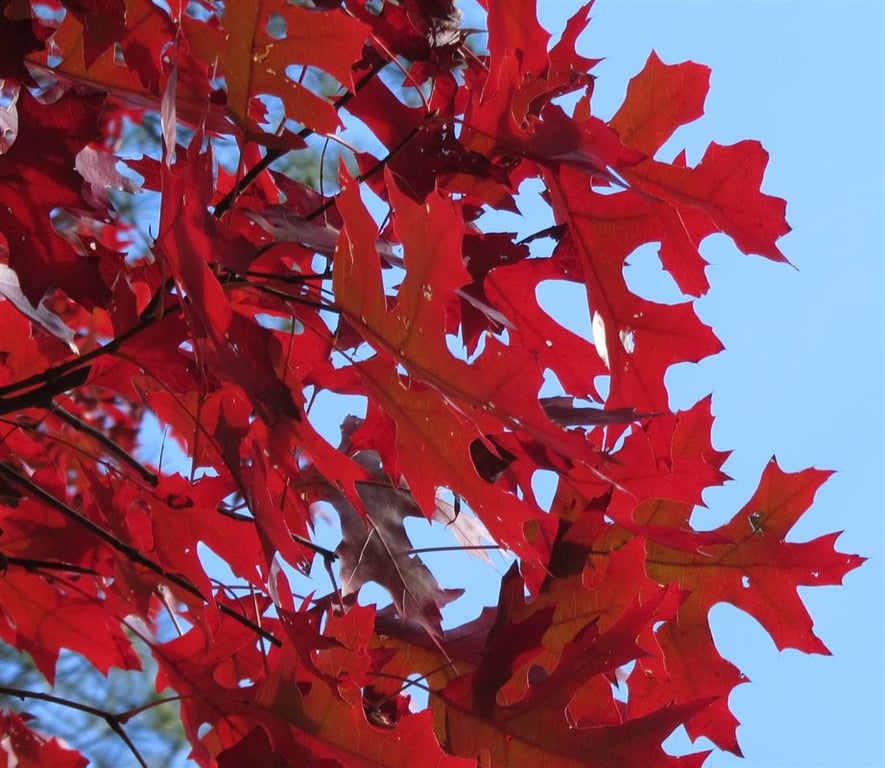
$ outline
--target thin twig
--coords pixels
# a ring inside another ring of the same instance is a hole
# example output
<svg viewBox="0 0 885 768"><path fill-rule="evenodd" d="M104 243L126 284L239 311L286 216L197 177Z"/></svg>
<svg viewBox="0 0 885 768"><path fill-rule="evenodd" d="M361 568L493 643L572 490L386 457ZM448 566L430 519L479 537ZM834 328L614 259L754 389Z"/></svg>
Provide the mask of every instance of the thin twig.
<svg viewBox="0 0 885 768"><path fill-rule="evenodd" d="M391 149L385 157L379 160L371 167L354 178L357 183L361 183L385 167L395 155L403 149L428 123L423 123L414 127ZM311 212L304 216L305 221L312 221L330 208L336 203L337 195L329 198ZM436 117L436 113L434 112L429 114L428 120L432 120Z"/></svg>
<svg viewBox="0 0 885 768"><path fill-rule="evenodd" d="M242 178L230 192L225 195L215 208L214 216L220 219L227 211L231 209L235 201L256 178L274 162L285 154L288 150L269 148L265 154ZM373 62L367 72L355 83L353 92L346 92L332 103L332 107L337 110L346 105L388 62L380 57L377 61ZM298 138L305 139L314 133L313 129L306 127L297 133Z"/></svg>
<svg viewBox="0 0 885 768"><path fill-rule="evenodd" d="M103 355L116 351L125 342L154 324L157 319L163 317L177 307L177 303L165 306L158 317L151 315L107 343L91 351L65 361L44 371L0 388L0 415L33 407L48 407L53 397L83 384L88 377L91 362Z"/></svg>
<svg viewBox="0 0 885 768"><path fill-rule="evenodd" d="M428 547L411 549L405 554L419 554L423 553L474 550L506 550L506 547L498 545L453 545L449 546Z"/></svg>
<svg viewBox="0 0 885 768"><path fill-rule="evenodd" d="M87 530L135 563L141 565L174 585L205 602L210 602L191 582L175 573L170 573L157 563L144 555L141 551L122 541L77 511L10 467L4 462L0 462L0 475L30 493L39 500L57 510L66 517ZM278 647L282 643L269 632L223 603L217 603L218 610L247 627Z"/></svg>
<svg viewBox="0 0 885 768"><path fill-rule="evenodd" d="M148 765L125 731L120 720L119 716L98 708L46 693L15 688L0 685L0 693L22 699L33 699L55 704L86 713L103 719L111 729L121 738L142 768L148 768Z"/></svg>
<svg viewBox="0 0 885 768"><path fill-rule="evenodd" d="M290 534L293 539L299 544L308 548L320 555L326 560L330 562L333 562L338 559L338 555L333 551L316 544L308 539L297 534Z"/></svg>
<svg viewBox="0 0 885 768"><path fill-rule="evenodd" d="M158 476L104 434L65 409L58 403L54 403L50 411L78 431L92 438L98 442L111 453L133 469L148 483L153 487L158 486Z"/></svg>
<svg viewBox="0 0 885 768"><path fill-rule="evenodd" d="M198 694L183 694L164 697L148 702L144 704L116 714L115 716L119 722L126 723L132 718L148 710L164 704L191 698L197 698Z"/></svg>
<svg viewBox="0 0 885 768"><path fill-rule="evenodd" d="M7 556L0 553L0 571L5 571L9 565L17 566L29 571L40 569L98 576L99 574L92 569L85 567L57 561L36 560L32 559Z"/></svg>
<svg viewBox="0 0 885 768"><path fill-rule="evenodd" d="M256 277L270 279L278 282L293 283L300 284L312 280L329 280L332 276L331 271L320 273L306 273L282 275L270 272L255 270L249 270L244 274L248 277ZM276 241L273 245L277 245Z"/></svg>

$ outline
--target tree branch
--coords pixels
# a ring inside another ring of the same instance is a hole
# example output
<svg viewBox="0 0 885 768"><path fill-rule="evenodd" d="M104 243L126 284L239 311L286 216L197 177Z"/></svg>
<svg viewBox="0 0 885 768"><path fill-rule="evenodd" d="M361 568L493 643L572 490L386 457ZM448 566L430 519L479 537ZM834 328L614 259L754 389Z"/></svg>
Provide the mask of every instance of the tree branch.
<svg viewBox="0 0 885 768"><path fill-rule="evenodd" d="M266 153L243 177L230 192L220 200L214 211L214 216L220 219L227 211L231 209L237 197L266 169L275 161L284 155L288 150L269 148ZM380 57L371 64L367 72L355 83L353 92L346 92L332 103L336 111L346 105L368 82L372 80L383 67L387 65L388 61ZM315 133L313 129L305 127L296 135L304 140Z"/></svg>
<svg viewBox="0 0 885 768"><path fill-rule="evenodd" d="M58 511L70 520L83 527L133 562L141 565L175 586L205 602L210 602L190 581L174 573L170 573L157 563L144 555L137 549L119 539L30 480L14 470L4 462L0 462L0 474L15 485L26 490L33 496ZM219 611L247 627L276 646L280 646L281 642L274 635L222 603L216 603Z"/></svg>
<svg viewBox="0 0 885 768"><path fill-rule="evenodd" d="M98 708L46 693L15 688L0 685L0 693L22 699L33 699L55 704L86 713L103 719L111 729L121 738L142 768L148 768L147 763L126 733L119 716Z"/></svg>
<svg viewBox="0 0 885 768"><path fill-rule="evenodd" d="M147 482L155 488L158 483L158 477L155 473L148 469L136 459L124 450L116 443L101 432L69 412L60 405L53 403L51 412L78 431L90 437L100 443L107 451L115 456L132 468Z"/></svg>

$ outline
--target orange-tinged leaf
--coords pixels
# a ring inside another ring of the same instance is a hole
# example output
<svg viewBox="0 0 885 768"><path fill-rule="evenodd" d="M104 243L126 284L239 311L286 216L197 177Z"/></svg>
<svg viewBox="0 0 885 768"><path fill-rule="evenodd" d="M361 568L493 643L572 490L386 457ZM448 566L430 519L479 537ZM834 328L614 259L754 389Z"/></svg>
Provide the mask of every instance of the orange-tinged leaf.
<svg viewBox="0 0 885 768"><path fill-rule="evenodd" d="M674 65L665 65L653 51L641 73L631 79L623 105L609 122L626 145L651 156L666 142L678 127L701 117L706 96L708 91L710 71L708 67L691 62Z"/></svg>
<svg viewBox="0 0 885 768"><path fill-rule="evenodd" d="M219 26L214 29L200 21L186 16L183 21L190 45L202 60L217 67L218 73L224 76L227 90L227 107L239 127L250 136L274 130L260 128L253 115L253 103L260 97L270 95L281 99L285 109L285 117L306 125L319 133L334 133L340 124L332 105L300 83L296 72L286 72L292 66L316 67L329 73L347 88L353 90L351 65L360 59L369 28L341 11L309 10L281 0L248 0L228 5ZM285 25L282 36L272 35L269 30L276 20Z"/></svg>
<svg viewBox="0 0 885 768"><path fill-rule="evenodd" d="M574 697L583 685L644 654L635 639L657 621L671 619L683 597L677 588L658 588L643 601L634 598L605 631L595 622L586 623L563 649L556 667L547 674L536 673L523 699L508 705L491 698L495 688L503 682L505 677L520 666L520 642L528 653L536 644L538 633L550 619L551 608L542 608L520 622L509 617L497 625L486 655L477 669L450 682L441 694L445 703L447 746L459 755L485 754L491 765L528 765L535 761L558 768L575 768L582 766L617 766L639 764L652 760L661 765L700 765L705 755L695 755L684 758L668 758L659 745L678 724L710 704L706 699L663 707L637 718L625 718L616 724L584 726L584 713L574 706L582 701ZM587 714L592 718L599 708L593 706ZM620 579L621 574L612 574L613 579Z"/></svg>

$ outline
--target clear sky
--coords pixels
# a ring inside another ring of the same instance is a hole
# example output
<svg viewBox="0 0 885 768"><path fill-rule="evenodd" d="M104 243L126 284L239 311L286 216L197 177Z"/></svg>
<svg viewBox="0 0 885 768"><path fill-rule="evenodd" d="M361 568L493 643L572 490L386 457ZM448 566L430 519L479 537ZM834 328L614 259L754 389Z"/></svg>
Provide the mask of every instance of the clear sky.
<svg viewBox="0 0 885 768"><path fill-rule="evenodd" d="M652 48L669 64L691 59L713 68L705 118L681 129L662 153L669 160L683 145L695 163L711 139L725 144L748 138L760 139L771 155L763 190L786 199L792 232L779 242L795 269L738 253L724 237L711 237L704 245L712 291L696 305L703 320L712 325L727 349L723 354L672 374L673 404L683 408L708 391L714 392L714 446L735 451L724 469L736 480L704 497L711 509L703 518L711 524L727 519L751 494L764 464L774 454L787 471L813 466L838 470L790 537L797 541L844 529L837 549L871 558L860 570L848 575L844 586L802 590L817 632L834 655L828 658L778 651L756 621L725 605L714 609L711 623L720 651L754 681L731 695L731 707L743 724L738 734L746 760L717 752L707 760L704 768L873 767L885 765L885 568L885 509L883 377L885 272L885 2L689 2L597 0L590 28L578 44L583 54L607 59L596 68L595 113L607 119L622 101L628 78L640 70ZM555 32L582 4L571 0L540 0L542 21ZM654 255L637 262L636 286L667 291ZM675 737L667 745L685 745Z"/></svg>

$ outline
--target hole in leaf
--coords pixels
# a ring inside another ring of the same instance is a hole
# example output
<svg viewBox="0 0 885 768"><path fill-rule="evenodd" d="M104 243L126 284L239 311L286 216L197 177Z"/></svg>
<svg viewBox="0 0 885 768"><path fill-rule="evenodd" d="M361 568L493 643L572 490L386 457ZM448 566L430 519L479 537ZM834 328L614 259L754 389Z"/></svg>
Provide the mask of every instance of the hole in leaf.
<svg viewBox="0 0 885 768"><path fill-rule="evenodd" d="M594 387L599 394L603 401L607 400L610 392L611 376L606 374L607 375L601 375L594 377Z"/></svg>
<svg viewBox="0 0 885 768"><path fill-rule="evenodd" d="M565 389L554 372L550 369L544 369L543 376L543 382L539 392L539 397L553 397L565 395Z"/></svg>
<svg viewBox="0 0 885 768"><path fill-rule="evenodd" d="M664 268L659 255L660 243L655 242L642 244L627 257L623 271L623 276L629 290L640 297L660 304L676 304L684 301L685 297L671 276Z"/></svg>
<svg viewBox="0 0 885 768"><path fill-rule="evenodd" d="M542 280L536 287L535 293L539 306L558 323L568 330L584 339L589 339L591 323L586 291L583 285L565 280Z"/></svg>
<svg viewBox="0 0 885 768"><path fill-rule="evenodd" d="M285 117L285 107L281 98L271 94L258 94L251 98L249 104L249 116L269 132L275 132Z"/></svg>
<svg viewBox="0 0 885 768"><path fill-rule="evenodd" d="M266 313L257 313L253 316L257 324L262 327L271 330L279 331L287 333L302 334L305 328L301 322L288 316Z"/></svg>
<svg viewBox="0 0 885 768"><path fill-rule="evenodd" d="M555 496L558 480L558 476L555 472L548 470L540 469L533 472L531 480L532 492L539 507L545 511L549 512Z"/></svg>
<svg viewBox="0 0 885 768"><path fill-rule="evenodd" d="M272 13L268 20L265 28L268 35L275 40L281 40L285 38L287 34L287 21L285 17L278 13Z"/></svg>

